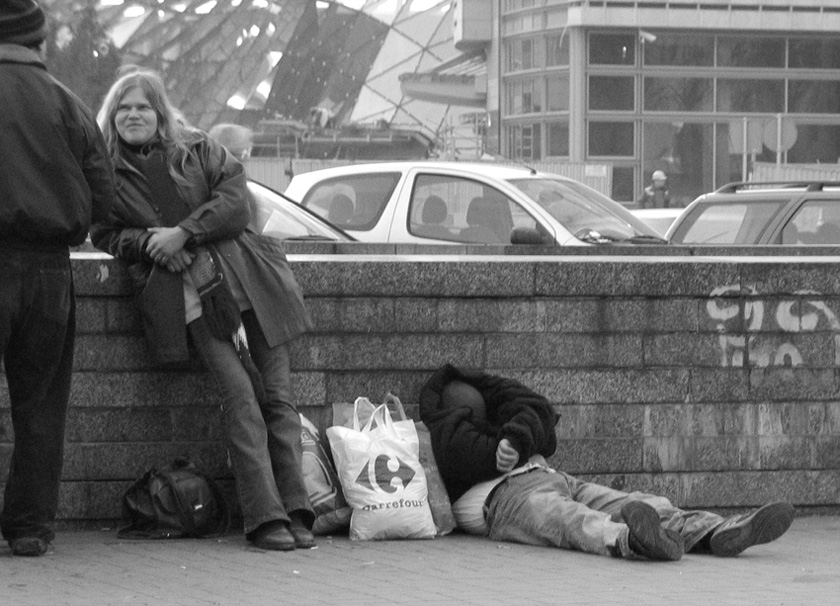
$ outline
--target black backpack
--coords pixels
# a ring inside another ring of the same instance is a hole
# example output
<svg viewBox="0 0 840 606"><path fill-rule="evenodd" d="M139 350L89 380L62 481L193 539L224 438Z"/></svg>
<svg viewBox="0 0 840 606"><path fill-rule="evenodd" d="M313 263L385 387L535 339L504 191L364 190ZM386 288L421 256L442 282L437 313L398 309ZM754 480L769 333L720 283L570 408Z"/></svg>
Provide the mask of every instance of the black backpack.
<svg viewBox="0 0 840 606"><path fill-rule="evenodd" d="M178 457L170 465L162 469L150 469L126 491L123 497L122 514L124 526L118 532L118 538L139 539L188 538L202 538L220 536L226 533L230 524L229 508L223 494L214 480L197 468L193 461L186 457Z"/></svg>

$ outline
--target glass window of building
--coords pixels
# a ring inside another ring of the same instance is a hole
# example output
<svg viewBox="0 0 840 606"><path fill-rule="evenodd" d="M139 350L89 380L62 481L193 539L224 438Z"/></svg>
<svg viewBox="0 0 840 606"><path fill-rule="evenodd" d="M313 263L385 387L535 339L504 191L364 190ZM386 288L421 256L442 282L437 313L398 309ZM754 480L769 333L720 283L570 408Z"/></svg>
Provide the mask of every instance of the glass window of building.
<svg viewBox="0 0 840 606"><path fill-rule="evenodd" d="M588 128L588 156L593 157L632 157L634 153L634 126L633 122L590 121Z"/></svg>
<svg viewBox="0 0 840 606"><path fill-rule="evenodd" d="M748 79L744 78L732 79L718 78L717 83L717 112L768 112L777 113L785 111L785 100L784 96L785 84L784 80L770 80Z"/></svg>
<svg viewBox="0 0 840 606"><path fill-rule="evenodd" d="M543 104L542 100L544 91L543 79L527 79L512 82L507 85L508 95L507 104L508 115L517 115L522 114L537 113L542 111Z"/></svg>
<svg viewBox="0 0 840 606"><path fill-rule="evenodd" d="M785 55L786 51L785 38L752 37L743 36L719 36L717 50L717 67L777 68L783 68L785 64Z"/></svg>
<svg viewBox="0 0 840 606"><path fill-rule="evenodd" d="M795 122L796 128L796 140L792 147L787 151L787 163L828 163L833 164L840 161L840 125L834 124L811 124L805 123L798 118Z"/></svg>
<svg viewBox="0 0 840 606"><path fill-rule="evenodd" d="M703 35L656 33L656 40L643 45L643 61L645 66L687 66L710 67L714 65L714 35Z"/></svg>
<svg viewBox="0 0 840 606"><path fill-rule="evenodd" d="M568 73L558 75L549 75L546 81L547 90L546 101L546 109L551 112L558 111L568 111L570 99L570 87Z"/></svg>
<svg viewBox="0 0 840 606"><path fill-rule="evenodd" d="M633 186L634 180L634 173L635 171L633 167L628 167L614 166L612 173L612 187L611 196L614 200L623 201L629 201L634 199L634 190Z"/></svg>
<svg viewBox="0 0 840 606"><path fill-rule="evenodd" d="M523 38L510 41L507 45L507 72L514 72L543 67L542 58L542 54L537 50L543 47L542 41L537 39L529 38Z"/></svg>
<svg viewBox="0 0 840 606"><path fill-rule="evenodd" d="M635 65L636 34L591 33L589 37L589 65Z"/></svg>
<svg viewBox="0 0 840 606"><path fill-rule="evenodd" d="M644 77L644 111L655 112L659 111L668 112L709 112L713 110L713 80L708 78Z"/></svg>
<svg viewBox="0 0 840 606"><path fill-rule="evenodd" d="M589 85L588 105L590 110L604 110L633 111L635 104L635 97L634 76L589 76Z"/></svg>
<svg viewBox="0 0 840 606"><path fill-rule="evenodd" d="M789 46L789 67L793 69L840 69L840 40L823 38L809 39L791 38Z"/></svg>
<svg viewBox="0 0 840 606"><path fill-rule="evenodd" d="M836 114L840 113L840 80L789 80L788 87L788 105L787 112L792 113L817 113Z"/></svg>
<svg viewBox="0 0 840 606"><path fill-rule="evenodd" d="M713 125L708 123L688 122L681 119L645 121L642 131L642 175L649 175L656 170L661 170L667 174L672 206L685 206L701 192L714 190L714 181L711 169L715 152ZM640 183L636 194L640 194L642 187L648 183ZM724 149L719 145L719 153Z"/></svg>
<svg viewBox="0 0 840 606"><path fill-rule="evenodd" d="M550 122L546 124L547 135L546 148L546 155L550 157L569 157L569 127L568 122Z"/></svg>
<svg viewBox="0 0 840 606"><path fill-rule="evenodd" d="M549 34L546 39L546 66L565 66L569 65L569 49L568 36L561 33Z"/></svg>
<svg viewBox="0 0 840 606"><path fill-rule="evenodd" d="M508 138L508 149L512 152L512 156L517 159L524 160L537 160L542 159L541 146L541 125L538 123L530 124L513 125L507 128Z"/></svg>

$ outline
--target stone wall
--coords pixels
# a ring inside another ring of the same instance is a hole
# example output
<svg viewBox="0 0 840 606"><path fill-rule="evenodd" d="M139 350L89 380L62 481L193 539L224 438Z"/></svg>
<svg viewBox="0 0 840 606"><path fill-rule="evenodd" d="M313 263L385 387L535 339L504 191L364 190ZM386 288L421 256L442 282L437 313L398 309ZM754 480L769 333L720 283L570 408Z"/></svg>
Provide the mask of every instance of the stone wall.
<svg viewBox="0 0 840 606"><path fill-rule="evenodd" d="M363 394L378 402L391 390L414 417L419 389L431 372L445 362L513 377L551 398L561 416L557 429L560 446L551 463L569 472L619 488L659 492L685 508L745 509L778 497L807 510L840 508L840 257L682 256L644 256L634 253L606 257L573 252L566 255L424 255L292 254L290 258L318 328L292 344L294 382L300 410L323 430L330 422L331 403L352 401ZM108 523L119 517L121 493L150 466L162 466L178 454L190 454L220 478L233 499L213 380L198 367L177 371L162 371L149 364L122 263L100 254L78 254L73 261L78 293L78 335L60 514L64 523ZM0 478L4 482L13 439L5 380L0 383ZM338 252L368 252L369 244Z"/></svg>

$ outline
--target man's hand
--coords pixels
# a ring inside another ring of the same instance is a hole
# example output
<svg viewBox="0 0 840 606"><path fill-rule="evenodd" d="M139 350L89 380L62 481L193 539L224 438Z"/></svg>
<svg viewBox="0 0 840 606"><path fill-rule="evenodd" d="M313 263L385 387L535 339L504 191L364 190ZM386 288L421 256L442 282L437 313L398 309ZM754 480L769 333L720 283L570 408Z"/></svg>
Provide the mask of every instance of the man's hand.
<svg viewBox="0 0 840 606"><path fill-rule="evenodd" d="M508 439L502 439L497 446L496 457L496 467L498 471L505 473L511 471L519 460L519 454L517 450L513 448Z"/></svg>
<svg viewBox="0 0 840 606"><path fill-rule="evenodd" d="M190 235L187 231L180 227L153 227L146 230L152 233L146 244L146 251L154 261L162 265L168 265L175 254L182 250Z"/></svg>

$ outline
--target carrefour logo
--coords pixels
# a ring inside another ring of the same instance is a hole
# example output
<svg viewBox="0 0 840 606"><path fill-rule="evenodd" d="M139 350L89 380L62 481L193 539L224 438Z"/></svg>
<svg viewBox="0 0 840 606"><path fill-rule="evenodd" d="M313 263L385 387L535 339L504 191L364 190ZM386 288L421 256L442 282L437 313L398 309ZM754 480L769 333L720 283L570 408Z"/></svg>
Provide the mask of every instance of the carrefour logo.
<svg viewBox="0 0 840 606"><path fill-rule="evenodd" d="M373 491L383 491L387 493L394 493L400 488L399 483L401 483L401 488L405 489L415 476L415 471L407 464L398 458L386 454L381 454L374 459L372 466L370 461L364 466L356 479L356 483ZM398 483L393 482L396 478Z"/></svg>

